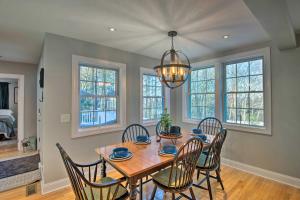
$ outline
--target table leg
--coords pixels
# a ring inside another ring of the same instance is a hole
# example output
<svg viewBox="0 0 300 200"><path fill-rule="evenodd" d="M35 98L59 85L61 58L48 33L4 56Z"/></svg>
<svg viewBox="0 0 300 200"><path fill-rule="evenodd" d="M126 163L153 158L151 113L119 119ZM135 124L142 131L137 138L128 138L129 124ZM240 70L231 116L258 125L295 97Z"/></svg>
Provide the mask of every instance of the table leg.
<svg viewBox="0 0 300 200"><path fill-rule="evenodd" d="M106 177L106 162L102 157L102 161L101 172L101 178Z"/></svg>
<svg viewBox="0 0 300 200"><path fill-rule="evenodd" d="M130 194L130 198L128 199L132 200L136 200L137 193L136 188L137 190L137 179L133 178L129 178L128 183L129 181Z"/></svg>

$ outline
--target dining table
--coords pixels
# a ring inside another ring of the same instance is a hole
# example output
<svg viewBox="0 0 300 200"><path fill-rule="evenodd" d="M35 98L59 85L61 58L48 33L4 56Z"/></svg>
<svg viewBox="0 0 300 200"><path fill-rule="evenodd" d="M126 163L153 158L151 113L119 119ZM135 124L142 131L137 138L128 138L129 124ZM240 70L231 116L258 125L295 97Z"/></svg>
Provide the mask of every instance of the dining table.
<svg viewBox="0 0 300 200"><path fill-rule="evenodd" d="M163 138L162 137L158 143L157 136L150 136L151 142L150 144L137 144L132 141L121 143L109 145L97 148L95 150L102 160L101 176L106 178L106 165L107 163L119 172L127 179L129 188L130 196L130 200L136 199L137 193L137 185L139 180L152 174L167 167L171 164L174 159L174 156L163 156L159 154L159 152L163 145L170 144L174 144L171 140ZM110 159L110 156L116 147L126 147L133 155L131 159L123 161L114 161ZM182 136L177 139L175 144L178 149L187 141L194 136L191 131L182 131ZM207 135L207 140L203 144L203 149L207 149L215 136Z"/></svg>

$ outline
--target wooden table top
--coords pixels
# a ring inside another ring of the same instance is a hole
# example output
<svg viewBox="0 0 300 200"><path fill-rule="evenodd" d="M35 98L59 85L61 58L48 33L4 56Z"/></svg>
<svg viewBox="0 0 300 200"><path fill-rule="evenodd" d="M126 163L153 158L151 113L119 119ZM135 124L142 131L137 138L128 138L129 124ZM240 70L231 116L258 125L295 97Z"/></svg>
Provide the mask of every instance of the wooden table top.
<svg viewBox="0 0 300 200"><path fill-rule="evenodd" d="M165 166L171 163L174 157L159 156L159 151L164 144L172 144L171 140L162 138L160 142L156 142L156 136L151 136L151 143L147 145L138 145L131 142L121 143L107 146L98 148L97 147L95 151L100 155L111 165L125 176L127 177L131 177L139 175L147 174L147 172L151 173L154 169ZM117 147L128 147L129 151L133 153L133 157L129 160L118 162L110 160L108 156L112 154L112 150ZM177 139L176 145L178 148L182 145L189 139L193 137L191 132L183 131L183 137ZM209 143L212 141L213 137L208 135L208 139L207 139ZM204 147L209 145L208 143L204 143Z"/></svg>

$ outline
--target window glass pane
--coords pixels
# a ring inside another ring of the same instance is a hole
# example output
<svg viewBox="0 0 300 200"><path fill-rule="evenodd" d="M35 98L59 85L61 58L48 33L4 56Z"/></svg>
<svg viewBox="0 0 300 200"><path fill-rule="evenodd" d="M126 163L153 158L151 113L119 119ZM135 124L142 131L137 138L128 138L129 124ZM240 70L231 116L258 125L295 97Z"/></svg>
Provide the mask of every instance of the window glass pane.
<svg viewBox="0 0 300 200"><path fill-rule="evenodd" d="M104 91L105 85L104 87L105 83L103 82L97 82L96 85L97 95L102 95L100 96L104 95Z"/></svg>
<svg viewBox="0 0 300 200"><path fill-rule="evenodd" d="M215 91L215 80L210 80L208 81L207 82L207 92L210 93L214 93Z"/></svg>
<svg viewBox="0 0 300 200"><path fill-rule="evenodd" d="M257 59L259 60L250 61L250 75L254 75L263 74L263 60L261 59Z"/></svg>
<svg viewBox="0 0 300 200"><path fill-rule="evenodd" d="M115 88L115 84L108 82L106 82L105 85L105 90L106 96L115 96L116 94Z"/></svg>
<svg viewBox="0 0 300 200"><path fill-rule="evenodd" d="M215 117L215 107L206 107L206 116L209 117Z"/></svg>
<svg viewBox="0 0 300 200"><path fill-rule="evenodd" d="M197 81L198 80L197 76L198 78L198 71L196 70L192 70L191 75L191 81L194 82L192 81Z"/></svg>
<svg viewBox="0 0 300 200"><path fill-rule="evenodd" d="M255 109L251 109L250 112L250 125L259 126L264 126L264 111L262 110Z"/></svg>
<svg viewBox="0 0 300 200"><path fill-rule="evenodd" d="M105 70L105 82L114 83L116 82L116 71L114 70Z"/></svg>
<svg viewBox="0 0 300 200"><path fill-rule="evenodd" d="M198 80L197 78L198 82L200 80L206 80L206 69L202 69L204 70L197 70L198 72Z"/></svg>
<svg viewBox="0 0 300 200"><path fill-rule="evenodd" d="M211 67L212 68L207 68L207 78L208 80L215 79L215 68Z"/></svg>
<svg viewBox="0 0 300 200"><path fill-rule="evenodd" d="M237 109L237 123L240 124L248 125L249 123L249 114L248 109Z"/></svg>
<svg viewBox="0 0 300 200"><path fill-rule="evenodd" d="M238 63L237 66L237 76L248 76L249 74L249 63L247 62L241 62L243 63Z"/></svg>
<svg viewBox="0 0 300 200"><path fill-rule="evenodd" d="M94 92L95 87L94 82L80 81L80 95L86 95L84 96L90 95L94 95L95 90Z"/></svg>
<svg viewBox="0 0 300 200"><path fill-rule="evenodd" d="M236 64L232 64L230 65L226 65L226 76L227 78L236 77Z"/></svg>
<svg viewBox="0 0 300 200"><path fill-rule="evenodd" d="M104 82L105 81L104 78L104 71L106 70L99 68L97 68L96 70L97 76L96 74L97 78L97 82Z"/></svg>
<svg viewBox="0 0 300 200"><path fill-rule="evenodd" d="M214 107L215 105L215 94L206 94L206 106L209 107Z"/></svg>
<svg viewBox="0 0 300 200"><path fill-rule="evenodd" d="M250 79L250 91L263 91L263 77L262 75L258 75L256 76L251 76Z"/></svg>
<svg viewBox="0 0 300 200"><path fill-rule="evenodd" d="M226 97L227 107L231 108L235 108L236 106L236 94L232 93L234 94L226 94Z"/></svg>
<svg viewBox="0 0 300 200"><path fill-rule="evenodd" d="M80 66L80 80L83 80L94 81L95 77L94 76L94 68L92 67L84 66Z"/></svg>
<svg viewBox="0 0 300 200"><path fill-rule="evenodd" d="M241 92L248 91L249 91L249 77L238 77L237 80L237 91Z"/></svg>
<svg viewBox="0 0 300 200"><path fill-rule="evenodd" d="M250 96L250 108L262 109L264 108L264 104L263 93L251 93Z"/></svg>
<svg viewBox="0 0 300 200"><path fill-rule="evenodd" d="M249 94L247 93L238 93L237 96L237 108L245 108L245 109L249 108Z"/></svg>
<svg viewBox="0 0 300 200"><path fill-rule="evenodd" d="M84 96L80 98L80 110L83 111L93 111L94 105L95 101L94 103L94 98L92 97L84 97Z"/></svg>
<svg viewBox="0 0 300 200"><path fill-rule="evenodd" d="M229 78L231 79L227 79L226 82L226 91L229 92L235 92L236 90L236 78Z"/></svg>
<svg viewBox="0 0 300 200"><path fill-rule="evenodd" d="M227 122L232 123L236 123L236 109L233 109L227 108L226 112L226 116Z"/></svg>

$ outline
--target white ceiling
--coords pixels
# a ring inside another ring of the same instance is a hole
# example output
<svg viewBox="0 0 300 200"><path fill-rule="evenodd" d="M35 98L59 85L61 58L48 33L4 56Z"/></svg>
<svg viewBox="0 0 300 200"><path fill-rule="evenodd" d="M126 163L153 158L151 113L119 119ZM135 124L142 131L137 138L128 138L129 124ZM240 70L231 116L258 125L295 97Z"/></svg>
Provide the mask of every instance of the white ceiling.
<svg viewBox="0 0 300 200"><path fill-rule="evenodd" d="M263 41L269 40L268 36L261 26L252 15L242 0L28 0L24 1L16 0L0 0L0 56L5 60L33 63L37 63L40 53L45 32L53 33L100 44L156 58L160 58L163 52L170 48L170 41L167 36L167 31L175 30L180 33L175 39L175 48L183 50L191 59L205 55ZM111 25L118 30L112 33L107 30ZM230 35L230 39L224 40L222 35Z"/></svg>
<svg viewBox="0 0 300 200"><path fill-rule="evenodd" d="M296 32L296 33L300 33L300 0L286 0L289 11L289 12L291 19L293 25Z"/></svg>

